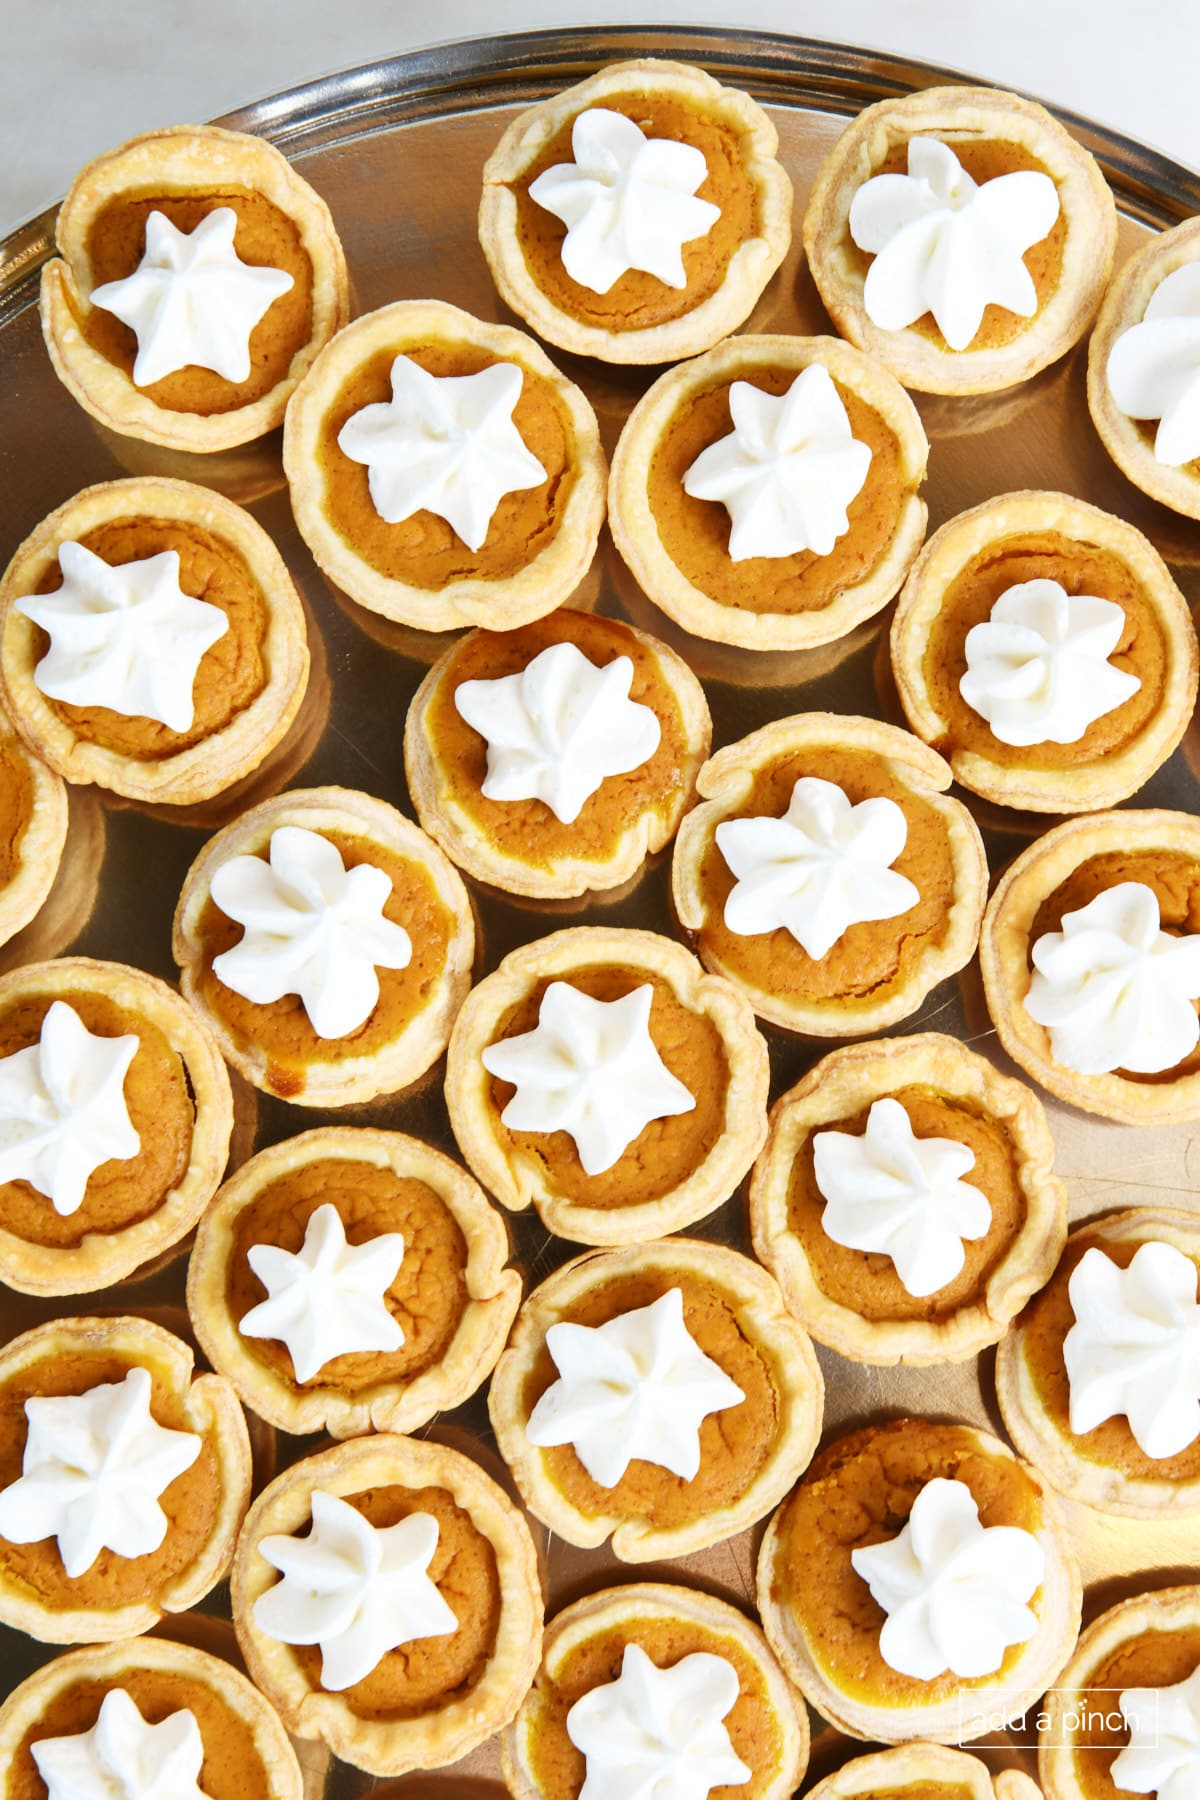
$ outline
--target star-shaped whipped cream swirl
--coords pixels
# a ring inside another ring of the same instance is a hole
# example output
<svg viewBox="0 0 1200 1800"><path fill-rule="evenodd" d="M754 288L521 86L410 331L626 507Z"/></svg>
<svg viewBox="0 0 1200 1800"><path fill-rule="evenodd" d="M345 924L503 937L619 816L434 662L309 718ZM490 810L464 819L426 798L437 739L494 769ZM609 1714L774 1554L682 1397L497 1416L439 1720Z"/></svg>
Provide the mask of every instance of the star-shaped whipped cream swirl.
<svg viewBox="0 0 1200 1800"><path fill-rule="evenodd" d="M570 1444L589 1475L602 1487L614 1488L635 1459L652 1463L689 1482L701 1467L700 1427L705 1417L741 1403L746 1395L696 1343L684 1322L682 1290L673 1287L651 1304L616 1316L595 1328L563 1321L548 1328L546 1344L560 1376L538 1399L527 1425L528 1440L538 1448Z"/></svg>
<svg viewBox="0 0 1200 1800"><path fill-rule="evenodd" d="M955 1279L965 1264L963 1241L985 1237L991 1222L991 1207L983 1192L960 1178L975 1166L974 1152L957 1140L938 1137L917 1138L904 1105L889 1096L873 1102L863 1135L830 1130L813 1135L814 1175L825 1202L822 1229L832 1241L851 1249L888 1255L905 1290L916 1298L932 1295Z"/></svg>
<svg viewBox="0 0 1200 1800"><path fill-rule="evenodd" d="M1130 1735L1128 1744L1112 1762L1109 1772L1112 1784L1118 1791L1156 1794L1159 1800L1195 1800L1200 1790L1200 1666L1182 1682L1166 1687L1122 1690L1118 1701Z"/></svg>
<svg viewBox="0 0 1200 1800"><path fill-rule="evenodd" d="M127 1690L112 1687L104 1696L94 1726L82 1733L34 1740L29 1750L47 1791L47 1800L208 1800L198 1783L205 1751L196 1716L190 1709L180 1709L156 1724L147 1723Z"/></svg>
<svg viewBox="0 0 1200 1800"><path fill-rule="evenodd" d="M1072 1432L1081 1436L1113 1417L1124 1416L1142 1453L1156 1459L1178 1455L1200 1437L1200 1306L1197 1302L1197 1264L1172 1245L1153 1241L1141 1244L1127 1267L1121 1268L1098 1247L1088 1249L1071 1274L1068 1290L1075 1321L1063 1342L1063 1354L1069 1382L1069 1419Z"/></svg>
<svg viewBox="0 0 1200 1800"><path fill-rule="evenodd" d="M853 924L902 916L921 898L913 882L890 867L906 847L908 825L902 808L887 797L871 797L853 805L840 786L820 778L801 777L794 785L787 812L782 818L754 817L723 821L716 828L716 844L736 880L725 902L724 921L731 931L747 937L785 928L813 960L823 958Z"/></svg>
<svg viewBox="0 0 1200 1800"><path fill-rule="evenodd" d="M358 1029L371 1015L379 999L378 967L402 971L412 959L410 934L382 914L394 884L384 870L365 862L347 870L334 843L305 827L283 826L272 832L268 862L255 855L238 855L216 868L211 881L212 898L224 914L246 928L240 943L213 959L214 974L229 988L255 1004L268 1005L292 993L299 996L316 1036L327 1039L343 1037Z"/></svg>
<svg viewBox="0 0 1200 1800"><path fill-rule="evenodd" d="M161 1427L151 1414L152 1380L146 1368L135 1366L117 1383L101 1383L82 1394L31 1398L24 1403L28 1427L21 1476L0 1492L0 1535L15 1544L37 1543L54 1536L68 1578L84 1576L104 1548L131 1559L159 1549L169 1522L159 1502L164 1491L197 1459L203 1442L198 1434Z"/></svg>
<svg viewBox="0 0 1200 1800"><path fill-rule="evenodd" d="M1110 352L1106 373L1109 390L1116 405L1131 418L1160 421L1153 450L1158 462L1178 468L1200 458L1200 260L1173 270L1158 284L1141 321L1119 334Z"/></svg>
<svg viewBox="0 0 1200 1800"><path fill-rule="evenodd" d="M626 1643L618 1680L593 1688L573 1704L566 1717L567 1736L585 1758L585 1778L578 1800L705 1800L715 1787L740 1787L751 1780L754 1772L737 1756L724 1721L738 1699L741 1688L734 1667L723 1657L699 1651L685 1656L669 1668L658 1668L637 1643Z"/></svg>
<svg viewBox="0 0 1200 1800"><path fill-rule="evenodd" d="M734 562L753 557L784 557L806 551L825 556L849 527L847 509L866 482L872 455L869 446L853 438L847 410L827 369L815 363L798 374L785 394L775 396L744 380L734 381L728 397L734 430L703 450L683 475L684 491L696 498L724 503L731 520L729 555Z"/></svg>
<svg viewBox="0 0 1200 1800"><path fill-rule="evenodd" d="M400 524L424 509L442 518L470 550L478 551L486 540L496 508L507 494L541 486L548 472L528 448L512 416L523 387L524 373L517 364L501 361L468 376L434 376L406 355L398 355L391 366L391 400L366 406L350 416L339 432L338 446L349 459L368 467L368 487L374 507L386 524Z"/></svg>
<svg viewBox="0 0 1200 1800"><path fill-rule="evenodd" d="M404 1332L383 1299L402 1263L406 1244L399 1233L382 1233L357 1246L347 1242L343 1221L335 1206L327 1202L317 1207L308 1219L302 1248L294 1254L275 1245L255 1244L246 1251L251 1270L268 1290L268 1298L249 1310L238 1326L244 1336L282 1341L290 1353L296 1382L308 1382L329 1362L345 1353L397 1351L404 1343Z"/></svg>
<svg viewBox="0 0 1200 1800"><path fill-rule="evenodd" d="M1200 1027L1194 1003L1200 996L1200 935L1177 936L1161 930L1159 901L1153 889L1140 882L1119 882L1081 908L1063 915L1060 931L1043 933L1031 946L1034 971L1024 1005L1031 1018L1048 1029L1054 1059L1079 1073L1092 1074L1122 1070L1142 1074L1162 1073L1186 1059L1200 1041Z"/></svg>
<svg viewBox="0 0 1200 1800"><path fill-rule="evenodd" d="M931 312L947 345L956 352L967 349L978 332L987 306L992 303L1028 319L1038 311L1037 291L1023 256L1052 230L1061 209L1057 189L1050 176L1035 170L1017 171L977 184L949 146L933 138L913 137L908 144L907 174L887 173L868 179L854 195L849 212L849 229L856 246L874 257L865 280L864 304L871 321L883 330L901 330Z"/></svg>
<svg viewBox="0 0 1200 1800"><path fill-rule="evenodd" d="M0 1059L0 1181L24 1180L49 1199L58 1215L70 1216L82 1205L89 1179L106 1161L127 1161L139 1153L140 1139L130 1119L124 1095L124 1081L140 1043L135 1033L111 1038L90 1032L69 1002L54 1001L44 1017L38 1042Z"/></svg>
<svg viewBox="0 0 1200 1800"><path fill-rule="evenodd" d="M720 207L695 195L709 174L705 157L697 147L670 139L648 138L634 121L608 108L590 108L577 115L572 128L572 162L551 166L529 184L529 197L568 226L561 248L562 264L572 280L593 292L607 294L619 278L634 269L650 274L674 289L685 289L687 281L682 255L683 244L707 235L720 215Z"/></svg>
<svg viewBox="0 0 1200 1800"><path fill-rule="evenodd" d="M502 1122L514 1131L552 1132L563 1129L572 1136L585 1174L596 1175L612 1167L650 1122L693 1110L697 1100L664 1064L649 1029L654 990L649 983L612 1002L592 998L563 981L554 981L543 994L536 1029L494 1043L481 1053L486 1070L517 1088L501 1114Z"/></svg>
<svg viewBox="0 0 1200 1800"><path fill-rule="evenodd" d="M454 701L460 716L487 740L487 772L481 791L485 797L499 801L541 800L563 824L575 822L584 805L608 777L637 769L656 752L662 728L653 709L629 699L634 667L631 658L622 655L602 666L595 665L573 644L563 642L542 650L520 672L496 678L465 681L455 690Z"/></svg>
<svg viewBox="0 0 1200 1800"><path fill-rule="evenodd" d="M34 684L51 699L82 707L105 707L124 716L148 718L180 733L190 729L194 721L194 686L202 657L230 628L223 609L186 593L180 586L180 557L175 549L112 566L80 544L68 541L59 546L62 585L49 593L18 597L13 608L49 634L50 648L34 668Z"/></svg>
<svg viewBox="0 0 1200 1800"><path fill-rule="evenodd" d="M319 1644L322 1658L321 1685L328 1691L341 1692L368 1676L386 1653L422 1638L449 1635L458 1629L458 1620L427 1573L439 1541L438 1523L431 1514L416 1512L387 1527L374 1527L351 1503L317 1489L311 1496L312 1529L306 1537L268 1536L259 1543L259 1552L283 1577L256 1600L252 1613L258 1629L280 1642L301 1645Z"/></svg>

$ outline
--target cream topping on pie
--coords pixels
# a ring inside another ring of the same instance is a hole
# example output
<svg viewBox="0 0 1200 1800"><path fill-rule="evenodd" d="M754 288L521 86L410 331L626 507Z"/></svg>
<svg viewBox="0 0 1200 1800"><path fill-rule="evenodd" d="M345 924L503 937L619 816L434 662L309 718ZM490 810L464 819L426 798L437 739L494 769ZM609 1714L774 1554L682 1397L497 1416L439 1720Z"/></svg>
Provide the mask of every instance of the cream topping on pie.
<svg viewBox="0 0 1200 1800"><path fill-rule="evenodd" d="M1200 1306L1197 1302L1198 1271L1195 1262L1172 1245L1152 1241L1141 1244L1127 1267L1121 1268L1098 1247L1088 1249L1071 1274L1068 1289L1075 1320L1063 1343L1063 1353L1070 1389L1069 1419L1072 1432L1083 1435L1114 1416L1124 1416L1141 1451L1151 1458L1175 1457L1200 1437Z"/></svg>
<svg viewBox="0 0 1200 1800"><path fill-rule="evenodd" d="M85 1732L34 1741L29 1748L50 1800L206 1800L199 1782L205 1748L194 1712L186 1707L170 1714L158 1724L147 1723L129 1693L117 1686L104 1695L95 1724Z"/></svg>
<svg viewBox="0 0 1200 1800"><path fill-rule="evenodd" d="M1158 462L1178 468L1200 458L1200 261L1173 270L1157 285L1141 321L1118 335L1109 356L1106 373L1109 391L1116 405L1132 419L1159 420L1153 452Z"/></svg>
<svg viewBox="0 0 1200 1800"><path fill-rule="evenodd" d="M637 1643L625 1646L618 1680L591 1689L575 1702L566 1716L566 1734L585 1757L586 1776L580 1799L593 1800L705 1800L714 1788L746 1784L754 1773L736 1755L724 1720L740 1696L738 1674L725 1658L706 1652L689 1653L669 1668L658 1668Z"/></svg>
<svg viewBox="0 0 1200 1800"><path fill-rule="evenodd" d="M1193 1800L1200 1787L1200 1667L1182 1682L1167 1687L1123 1690L1119 1697L1120 1708L1131 1737L1129 1743L1112 1762L1109 1773L1113 1786L1121 1791L1156 1794L1159 1800Z"/></svg>

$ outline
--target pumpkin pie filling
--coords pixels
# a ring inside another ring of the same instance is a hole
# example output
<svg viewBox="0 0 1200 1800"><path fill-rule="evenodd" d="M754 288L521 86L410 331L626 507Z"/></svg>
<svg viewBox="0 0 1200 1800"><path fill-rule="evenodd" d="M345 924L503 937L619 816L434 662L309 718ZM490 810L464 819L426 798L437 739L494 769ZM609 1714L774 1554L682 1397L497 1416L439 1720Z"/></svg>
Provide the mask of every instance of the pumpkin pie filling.
<svg viewBox="0 0 1200 1800"><path fill-rule="evenodd" d="M108 201L92 221L87 244L93 288L132 276L144 255L146 220L152 211L163 213L180 232L190 233L214 210L227 206L237 214L234 248L242 263L282 270L293 278L293 287L274 300L250 336L251 373L244 382L233 382L211 370L192 364L138 390L163 409L209 416L228 412L260 400L288 376L295 354L309 342L312 332L313 268L296 223L261 193L234 187L224 190L190 190L176 194L126 192ZM93 349L131 378L137 351L137 335L111 312L99 306L85 306L77 313L78 328Z"/></svg>
<svg viewBox="0 0 1200 1800"><path fill-rule="evenodd" d="M943 1783L923 1781L900 1784L881 1790L855 1791L851 1800L976 1800L976 1791L964 1783Z"/></svg>
<svg viewBox="0 0 1200 1800"><path fill-rule="evenodd" d="M1170 1630L1152 1630L1121 1643L1088 1674L1077 1711L1081 1715L1065 1748L1072 1758L1074 1777L1087 1800L1116 1800L1128 1791L1117 1787L1109 1773L1114 1759L1127 1746L1129 1734L1119 1711L1119 1692L1132 1688L1162 1688L1176 1685L1189 1678L1200 1664L1200 1627L1191 1626Z"/></svg>
<svg viewBox="0 0 1200 1800"><path fill-rule="evenodd" d="M0 739L0 889L5 889L14 879L22 862L22 841L34 807L33 777L28 766L27 756L15 743Z"/></svg>

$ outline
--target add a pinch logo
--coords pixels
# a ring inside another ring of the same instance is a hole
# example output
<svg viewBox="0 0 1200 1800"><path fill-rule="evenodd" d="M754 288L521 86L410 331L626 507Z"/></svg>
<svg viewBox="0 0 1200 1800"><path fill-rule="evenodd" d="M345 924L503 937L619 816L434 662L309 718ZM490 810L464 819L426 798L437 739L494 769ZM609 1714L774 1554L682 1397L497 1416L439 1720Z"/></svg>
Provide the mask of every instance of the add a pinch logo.
<svg viewBox="0 0 1200 1800"><path fill-rule="evenodd" d="M977 1699L968 1692L959 1694L956 1742L960 1747L979 1749L980 1738L1002 1738L1006 1747L1064 1751L1122 1753L1116 1761L1158 1751L1164 1745L1162 1691L1154 1689L1091 1688L1085 1690L1052 1689L1036 1700L1027 1694L1000 1695L981 1712ZM1119 1784L1142 1791L1133 1781ZM1117 1781L1117 1763L1113 1763L1113 1778Z"/></svg>

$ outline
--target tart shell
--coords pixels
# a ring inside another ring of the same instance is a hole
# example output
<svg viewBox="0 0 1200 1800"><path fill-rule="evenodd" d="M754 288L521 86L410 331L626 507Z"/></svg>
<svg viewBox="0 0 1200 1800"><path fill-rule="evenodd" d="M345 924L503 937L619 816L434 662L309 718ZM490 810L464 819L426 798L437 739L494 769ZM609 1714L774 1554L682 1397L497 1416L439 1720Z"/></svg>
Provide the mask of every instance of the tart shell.
<svg viewBox="0 0 1200 1800"><path fill-rule="evenodd" d="M928 1742L910 1742L868 1755L855 1757L811 1788L805 1800L902 1800L914 1788L925 1794L955 1790L955 1800L1041 1800L1036 1783L1021 1771L1012 1769L994 1771L978 1757L956 1748Z"/></svg>
<svg viewBox="0 0 1200 1800"><path fill-rule="evenodd" d="M66 844L68 829L68 794L63 781L39 758L32 754L4 719L0 719L0 749L19 760L31 783L30 811L17 844L17 865L11 880L0 891L0 946L7 943L36 916L53 887Z"/></svg>

